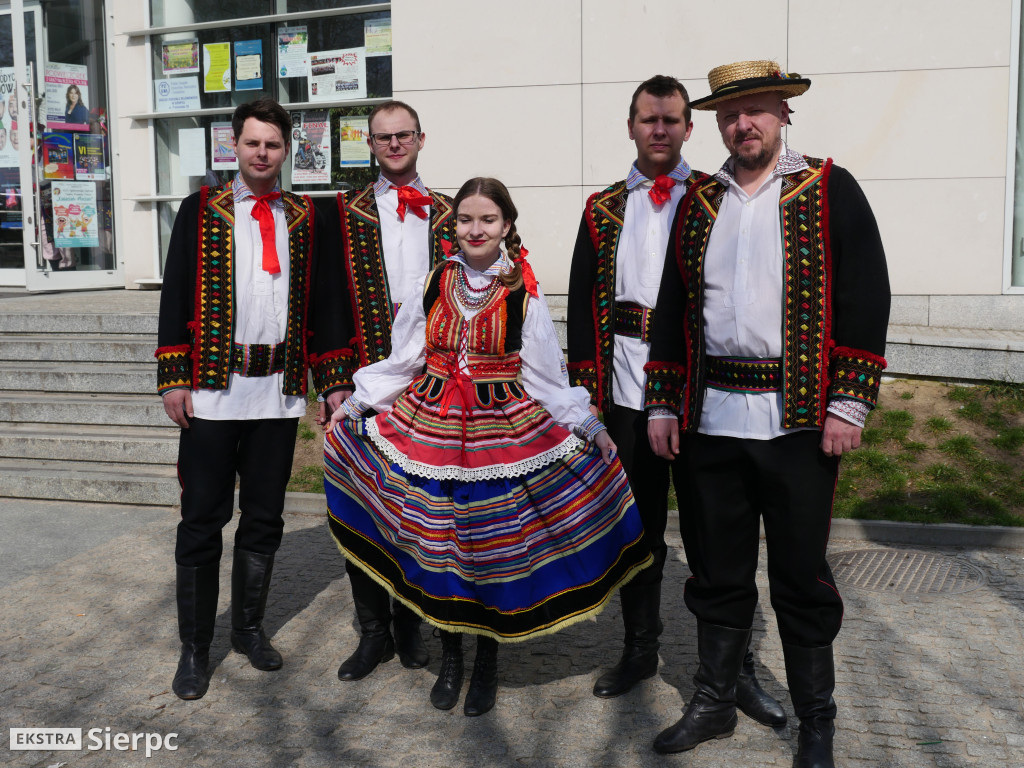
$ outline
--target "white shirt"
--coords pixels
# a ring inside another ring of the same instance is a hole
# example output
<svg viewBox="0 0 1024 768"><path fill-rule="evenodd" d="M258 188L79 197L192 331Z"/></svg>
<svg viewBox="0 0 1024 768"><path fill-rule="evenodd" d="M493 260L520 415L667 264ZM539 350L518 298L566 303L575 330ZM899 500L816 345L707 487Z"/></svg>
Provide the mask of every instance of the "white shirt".
<svg viewBox="0 0 1024 768"><path fill-rule="evenodd" d="M273 276L262 269L262 241L258 221L251 216L254 200L249 194L239 199L240 184L236 180L232 256L234 310L233 325L233 341L237 343L274 345L284 340L287 327L289 274L290 270L288 232L283 204L280 199L270 202L270 208L274 215L276 245L281 272ZM306 400L303 396L283 394L284 372L260 377L244 377L238 374L230 374L228 389L222 390L197 389L191 395L196 418L212 420L247 420L301 417L305 413Z"/></svg>
<svg viewBox="0 0 1024 768"><path fill-rule="evenodd" d="M627 302L648 308L655 308L664 267L669 230L677 208L685 194L690 168L683 160L670 175L678 182L672 187L670 200L656 207L648 194L653 183L641 175L634 165L626 184L629 188L624 219L615 254L615 299L617 303ZM645 377L643 367L649 361L650 344L639 339L616 335L613 347L613 370L612 397L615 404L636 410L643 410Z"/></svg>
<svg viewBox="0 0 1024 768"><path fill-rule="evenodd" d="M380 225L381 244L390 295L393 303L400 304L412 297L418 296L415 291L422 278L430 268L430 205L421 206L427 215L422 220L408 208L403 222L398 216L398 196L393 184L381 176L374 187ZM418 176L409 186L427 196L427 190Z"/></svg>

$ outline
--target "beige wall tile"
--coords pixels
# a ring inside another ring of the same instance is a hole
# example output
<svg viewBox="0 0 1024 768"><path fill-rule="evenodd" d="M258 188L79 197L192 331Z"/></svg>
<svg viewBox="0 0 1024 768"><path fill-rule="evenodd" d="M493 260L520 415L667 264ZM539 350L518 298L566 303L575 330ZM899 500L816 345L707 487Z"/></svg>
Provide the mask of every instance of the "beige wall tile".
<svg viewBox="0 0 1024 768"><path fill-rule="evenodd" d="M624 4L621 0L587 0L583 3L582 42L583 79L585 83L615 81L640 82L657 73L692 79L704 77L713 67L734 61L755 58L784 59L786 50L787 0L761 0L755 3L744 0L721 0L711 3L688 0L649 0Z"/></svg>
<svg viewBox="0 0 1024 768"><path fill-rule="evenodd" d="M427 140L420 157L420 171L428 186L457 187L473 176L495 176L510 186L578 186L580 182L581 154L580 86L551 86L531 88L502 88L396 93L395 97L406 101L418 110Z"/></svg>
<svg viewBox="0 0 1024 768"><path fill-rule="evenodd" d="M1006 66L1010 64L1010 45L1011 3L1004 0L975 0L969 3L958 0L858 0L789 0L789 66L800 73L853 72L907 69Z"/></svg>
<svg viewBox="0 0 1024 768"><path fill-rule="evenodd" d="M400 91L580 82L580 0L516 0L515 4L494 0L446 0L442 3L419 0L398 0L392 3L394 45L393 66L395 91Z"/></svg>
<svg viewBox="0 0 1024 768"><path fill-rule="evenodd" d="M567 293L569 269L582 209L579 187L547 188L517 187L509 189L519 212L517 227L524 244L530 253L528 257L544 293L553 294Z"/></svg>
<svg viewBox="0 0 1024 768"><path fill-rule="evenodd" d="M1004 181L1000 179L946 180L930 180L868 181L861 184L877 218L887 256L892 293L902 295L943 294L997 294L1001 292L1003 256Z"/></svg>
<svg viewBox="0 0 1024 768"><path fill-rule="evenodd" d="M788 132L792 147L811 155L830 155L859 177L877 179L975 177L1005 177L1008 79L1008 69L974 69L970 70L913 71L814 76L811 90L791 102L797 111Z"/></svg>

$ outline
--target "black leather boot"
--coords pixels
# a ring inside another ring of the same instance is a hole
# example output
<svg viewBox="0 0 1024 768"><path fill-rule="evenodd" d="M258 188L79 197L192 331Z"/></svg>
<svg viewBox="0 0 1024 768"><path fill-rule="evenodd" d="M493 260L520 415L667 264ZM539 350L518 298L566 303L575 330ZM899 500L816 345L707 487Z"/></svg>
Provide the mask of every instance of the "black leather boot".
<svg viewBox="0 0 1024 768"><path fill-rule="evenodd" d="M357 681L367 676L381 663L387 662L394 657L395 647L389 628L390 621L389 598L386 591L355 566L348 569L357 619L361 630L361 636L357 648L347 660L340 665L336 676L343 681Z"/></svg>
<svg viewBox="0 0 1024 768"><path fill-rule="evenodd" d="M735 693L736 683L748 646L750 631L728 628L698 621L698 643L699 667L694 679L696 690L680 720L659 734L654 743L654 750L663 754L686 751L707 740L729 738L733 733L737 722Z"/></svg>
<svg viewBox="0 0 1024 768"><path fill-rule="evenodd" d="M247 656L254 668L265 671L280 669L283 662L280 653L274 649L266 637L262 626L273 568L274 555L266 555L235 548L234 552L232 576L232 622L231 645L234 650Z"/></svg>
<svg viewBox="0 0 1024 768"><path fill-rule="evenodd" d="M394 641L396 650L402 665L407 668L416 669L425 667L429 661L429 654L420 632L421 618L410 609L397 601L393 601L392 608Z"/></svg>
<svg viewBox="0 0 1024 768"><path fill-rule="evenodd" d="M831 646L808 648L783 644L788 684L796 715L800 720L797 754L794 763L794 768L834 768L833 749L834 723L836 708L832 695L835 685L833 654Z"/></svg>
<svg viewBox="0 0 1024 768"><path fill-rule="evenodd" d="M497 679L497 666L498 642L493 638L478 636L476 654L469 688L464 705L464 715L471 717L482 715L490 711L495 705L498 684Z"/></svg>
<svg viewBox="0 0 1024 768"><path fill-rule="evenodd" d="M753 654L748 650L742 664L736 687L736 698L738 708L749 717L763 725L776 728L784 726L787 720L786 715L780 703L763 690L755 676Z"/></svg>
<svg viewBox="0 0 1024 768"><path fill-rule="evenodd" d="M625 629L623 653L618 663L599 677L593 688L593 695L603 698L613 698L627 693L638 683L655 675L658 667L659 636L662 630L662 624L659 618L661 583L638 585L628 585L620 590L620 598Z"/></svg>
<svg viewBox="0 0 1024 768"><path fill-rule="evenodd" d="M176 566L176 596L180 639L182 644L178 665L172 684L172 690L180 698L188 700L201 698L207 693L210 678L209 661L209 651L214 632L219 591L219 563L197 567Z"/></svg>
<svg viewBox="0 0 1024 768"><path fill-rule="evenodd" d="M440 667L437 679L431 690L430 699L431 703L435 708L443 710L451 710L457 703L459 698L464 677L464 660L462 642L462 634L440 630L442 653Z"/></svg>

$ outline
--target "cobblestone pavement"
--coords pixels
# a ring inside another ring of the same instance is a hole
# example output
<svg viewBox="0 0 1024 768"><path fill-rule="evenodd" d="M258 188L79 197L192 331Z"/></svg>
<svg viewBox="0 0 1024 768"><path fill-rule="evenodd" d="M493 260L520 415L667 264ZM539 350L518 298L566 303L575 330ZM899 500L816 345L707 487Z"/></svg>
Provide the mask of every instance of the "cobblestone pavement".
<svg viewBox="0 0 1024 768"><path fill-rule="evenodd" d="M356 643L351 601L342 563L321 516L288 514L266 624L286 663L281 672L259 673L229 649L228 572L222 569L221 606L212 656L215 670L209 694L197 702L180 701L169 691L177 656L172 560L174 511L164 519L148 522L99 546L28 574L6 587L0 619L0 763L14 766L382 767L573 766L791 766L796 743L792 729L769 730L742 716L734 736L677 756L659 757L649 747L656 733L679 718L696 664L694 623L683 605L680 586L687 573L678 542L666 570L663 613L666 625L660 673L630 694L608 702L589 693L600 669L617 655L620 632L618 607L553 637L502 647L497 709L479 719L433 709L427 699L438 668L439 642L431 637L432 662L427 670L406 670L393 660L359 683L339 683L335 669ZM1024 631L1024 550L919 549L974 566L983 579L973 592L927 595L843 587L847 617L837 643L838 764L847 768L950 766L1024 766L1022 638ZM110 728L111 733L177 733L178 750L153 753L95 750L72 752L8 752L8 727ZM793 713L784 686L784 666L770 605L765 598L754 633L760 680ZM872 542L833 540L833 562L851 550L912 551Z"/></svg>

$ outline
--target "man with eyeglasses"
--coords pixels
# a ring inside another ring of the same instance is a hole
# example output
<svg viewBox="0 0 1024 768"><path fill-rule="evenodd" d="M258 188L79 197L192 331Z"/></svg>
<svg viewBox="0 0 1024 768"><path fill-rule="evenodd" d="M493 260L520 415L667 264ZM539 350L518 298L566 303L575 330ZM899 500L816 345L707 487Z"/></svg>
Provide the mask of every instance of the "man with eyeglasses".
<svg viewBox="0 0 1024 768"><path fill-rule="evenodd" d="M380 167L379 179L360 190L338 193L336 204L324 211L328 226L341 246L345 289L351 310L347 337L352 347L331 360L348 386L329 395L319 418L328 424L331 415L352 392L352 375L360 368L388 357L391 351L391 331L395 316L402 302L418 299L417 282L426 272L445 259L449 244L454 241L454 216L451 198L429 190L419 177L416 160L426 141L415 109L401 101L389 101L376 106L369 115L369 146ZM419 617L396 600L391 607L387 592L360 569L346 561L361 637L356 651L337 669L340 681L360 681L397 652L404 667L424 668L430 659L421 636Z"/></svg>
<svg viewBox="0 0 1024 768"><path fill-rule="evenodd" d="M676 210L690 185L706 178L705 174L691 169L680 153L693 128L687 90L677 79L659 74L638 85L633 95L626 125L637 154L626 179L590 196L582 217L572 261L568 303L568 357L572 383L590 390L594 415L601 411L627 473L655 561L620 590L625 645L619 662L596 680L593 695L604 698L618 697L657 673L659 640L663 627L660 617L661 584L667 551L665 539L670 464L652 452L647 435L647 417L644 411L644 368L650 352L650 330L665 260L669 229ZM760 723L778 727L787 721L780 704L761 689L754 674L753 656L748 652L738 690L741 710ZM687 500L679 498L681 509Z"/></svg>

